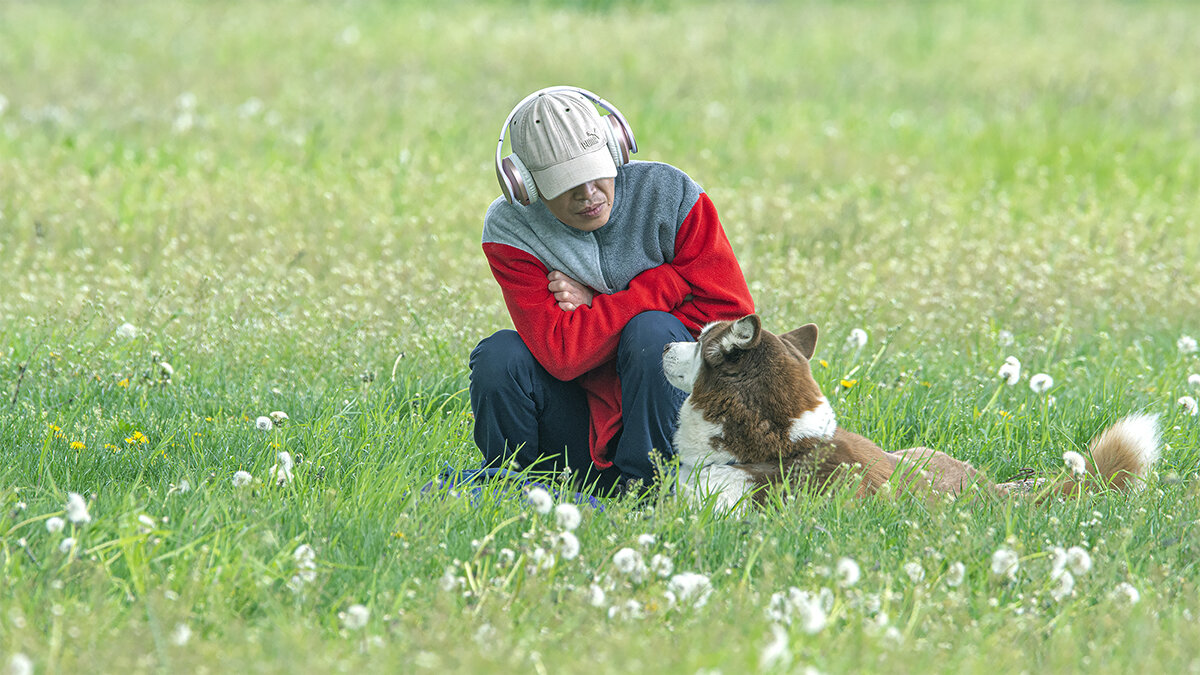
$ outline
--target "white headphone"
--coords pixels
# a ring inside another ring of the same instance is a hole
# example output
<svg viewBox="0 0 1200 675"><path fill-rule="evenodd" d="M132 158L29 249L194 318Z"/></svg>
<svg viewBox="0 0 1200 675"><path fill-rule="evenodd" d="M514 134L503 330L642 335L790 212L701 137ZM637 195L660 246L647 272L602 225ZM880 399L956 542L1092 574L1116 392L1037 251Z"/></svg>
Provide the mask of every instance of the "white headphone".
<svg viewBox="0 0 1200 675"><path fill-rule="evenodd" d="M637 152L637 145L631 128L621 113L615 106L591 92L580 88L568 86L555 86L539 90L526 97L512 109L503 124L495 154L495 166L498 180L507 202L527 206L538 200L539 196L531 173L515 153L502 157L502 149L507 129L516 113L528 102L544 93L572 92L583 96L610 114L603 116L609 123L604 125L607 144L615 165L619 167L629 162L630 155Z"/></svg>

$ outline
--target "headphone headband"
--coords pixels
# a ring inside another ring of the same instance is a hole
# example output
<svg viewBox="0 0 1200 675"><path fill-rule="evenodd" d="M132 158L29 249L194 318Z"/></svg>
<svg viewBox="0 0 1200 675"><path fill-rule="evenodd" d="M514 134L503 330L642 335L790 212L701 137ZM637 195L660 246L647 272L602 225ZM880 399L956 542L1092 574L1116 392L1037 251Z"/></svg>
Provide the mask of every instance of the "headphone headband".
<svg viewBox="0 0 1200 675"><path fill-rule="evenodd" d="M501 129L495 153L495 165L497 176L505 196L511 202L520 202L527 205L532 201L528 196L530 191L524 184L524 180L521 175L523 164L519 170L501 154L508 127L516 113L530 101L544 94L564 92L576 93L586 98L604 110L616 120L609 120L611 134L608 136L617 142L621 160L613 159L619 165L629 161L629 155L637 152L638 148L632 132L625 118L616 106L590 91L578 87L561 85L540 89L523 98L507 115Z"/></svg>

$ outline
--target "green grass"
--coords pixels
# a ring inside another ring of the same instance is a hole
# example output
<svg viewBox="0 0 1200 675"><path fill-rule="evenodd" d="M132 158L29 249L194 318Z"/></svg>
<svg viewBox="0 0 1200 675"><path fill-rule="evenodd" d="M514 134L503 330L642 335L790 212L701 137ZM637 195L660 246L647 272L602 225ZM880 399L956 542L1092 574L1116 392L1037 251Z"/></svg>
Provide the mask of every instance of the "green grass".
<svg viewBox="0 0 1200 675"><path fill-rule="evenodd" d="M1184 2L610 3L191 3L5 3L0 6L0 575L0 668L24 653L40 672L406 671L523 672L755 672L775 635L766 611L775 592L829 590L828 625L814 634L789 626L786 670L834 672L1181 671L1197 668L1200 423L1177 405L1200 361L1175 347L1181 335L1200 336L1200 92L1194 85L1200 8ZM556 524L494 485L475 501L418 493L444 467L476 462L466 393L468 352L481 337L511 324L478 245L483 211L497 193L490 156L508 108L532 89L561 82L582 85L615 102L632 122L645 159L667 160L689 172L713 197L768 328L778 333L813 320L823 331L814 372L845 425L893 449L921 444L949 451L1006 480L1024 467L1057 472L1062 455L1129 411L1162 415L1163 463L1145 491L1048 505L789 498L739 518L660 497L648 507L619 501L583 515L580 556L538 567L534 558L555 548ZM630 582L612 562L625 546L672 558L674 571L706 574L713 590L703 607L669 606L667 577ZM1049 550L1083 545L1095 563L1064 599L1052 596ZM283 448L302 460L290 485L233 487L239 469L263 479ZM45 521L62 515L69 491L88 497L92 522L48 533ZM1005 545L1022 556L1018 575L1006 582L989 573L992 552ZM313 546L316 575L293 591L297 546ZM829 574L842 556L859 562L862 580L844 589ZM995 372L1009 354L1025 365L1019 386L1000 385ZM350 631L338 615L357 603L371 610L365 628ZM1038 371L1054 376L1053 405L1026 385ZM253 421L278 409L291 420L264 434ZM859 355L843 344L856 326L871 334ZM1113 598L1121 582L1141 592L1133 607ZM962 586L945 584L954 561L967 567ZM640 603L641 618L619 616L630 599ZM606 591L602 607L589 603L593 583Z"/></svg>

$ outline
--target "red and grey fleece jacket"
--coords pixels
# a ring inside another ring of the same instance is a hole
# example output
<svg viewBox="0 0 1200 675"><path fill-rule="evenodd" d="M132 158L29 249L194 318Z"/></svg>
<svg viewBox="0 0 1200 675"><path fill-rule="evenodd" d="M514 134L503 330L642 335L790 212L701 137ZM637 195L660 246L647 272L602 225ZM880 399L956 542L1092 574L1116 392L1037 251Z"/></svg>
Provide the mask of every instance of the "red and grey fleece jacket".
<svg viewBox="0 0 1200 675"><path fill-rule="evenodd" d="M699 186L683 172L665 163L635 161L621 167L615 179L614 202L608 223L594 232L584 232L563 224L539 201L525 208L498 198L487 210L481 243L492 271L498 281L515 328L538 362L556 379L577 381L587 393L590 417L590 448L593 461L602 469L612 465L607 446L621 428L620 386L614 358L622 329L634 316L645 311L666 311L677 317L696 336L708 322L738 318L755 311L747 284L711 201ZM556 269L596 291L591 305L563 312L548 289L547 274Z"/></svg>

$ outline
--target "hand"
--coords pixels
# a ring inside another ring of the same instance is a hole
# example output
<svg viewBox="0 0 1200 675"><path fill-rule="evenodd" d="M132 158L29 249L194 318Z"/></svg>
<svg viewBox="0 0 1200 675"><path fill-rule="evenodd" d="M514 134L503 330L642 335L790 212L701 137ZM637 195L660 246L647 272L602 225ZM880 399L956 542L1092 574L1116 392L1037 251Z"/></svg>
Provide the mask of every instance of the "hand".
<svg viewBox="0 0 1200 675"><path fill-rule="evenodd" d="M593 290L559 271L554 270L547 275L549 291L553 294L560 309L564 311L572 311L581 306L590 306L594 294Z"/></svg>

